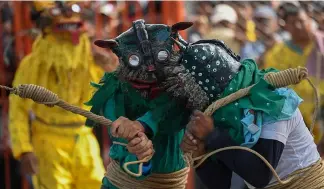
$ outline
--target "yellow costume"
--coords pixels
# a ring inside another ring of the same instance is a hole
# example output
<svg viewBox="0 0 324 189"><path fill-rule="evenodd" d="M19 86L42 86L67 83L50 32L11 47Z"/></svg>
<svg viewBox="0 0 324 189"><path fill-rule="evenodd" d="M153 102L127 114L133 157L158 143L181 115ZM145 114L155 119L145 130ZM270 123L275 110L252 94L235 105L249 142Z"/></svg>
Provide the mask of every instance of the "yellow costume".
<svg viewBox="0 0 324 189"><path fill-rule="evenodd" d="M278 43L270 50L265 54L264 64L266 68L269 67L273 67L282 70L290 68L295 68L299 66L305 67L309 56L314 46L313 44L309 44L307 47L302 50L297 48L290 41L285 43ZM300 111L302 112L306 125L310 126L311 123L315 105L314 100L314 92L312 88L307 81L303 81L299 84L291 87L301 96L304 101L300 106ZM322 128L321 130L320 122L316 122L314 130L315 143L319 143L322 137L323 133ZM324 88L324 81L320 81L318 82L314 76L309 76L314 84L318 83L318 90L321 96L323 96Z"/></svg>
<svg viewBox="0 0 324 189"><path fill-rule="evenodd" d="M10 96L10 107L9 112L10 122L9 126L12 142L12 149L14 157L19 159L23 153L30 152L34 152L38 159L39 163L39 173L33 177L34 188L59 189L79 188L78 189L100 188L101 184L101 179L104 174L104 169L100 154L99 146L97 141L90 128L84 126L85 118L81 116L68 112L58 107L51 108L31 101L14 96ZM36 84L45 87L59 95L59 97L74 105L87 109L83 103L89 100L92 94L89 84L91 81L98 82L103 75L103 71L95 64L92 55L90 42L87 35L83 33L79 37L77 46L67 39L61 34L49 33L43 36L39 36L34 43L32 52L22 60L16 73L13 85L24 84Z"/></svg>

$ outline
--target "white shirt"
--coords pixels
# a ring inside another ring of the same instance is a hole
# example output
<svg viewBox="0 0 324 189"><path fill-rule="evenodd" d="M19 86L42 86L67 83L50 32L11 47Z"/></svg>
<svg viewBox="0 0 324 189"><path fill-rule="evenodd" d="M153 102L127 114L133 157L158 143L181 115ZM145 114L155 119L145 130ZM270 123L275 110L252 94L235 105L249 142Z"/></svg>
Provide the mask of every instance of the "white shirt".
<svg viewBox="0 0 324 189"><path fill-rule="evenodd" d="M298 109L295 114L290 120L280 121L271 124L263 125L260 138L276 140L282 142L285 146L277 166L276 171L280 178L283 179L293 172L300 169L305 168L315 163L320 159L320 155L318 151L317 152L317 147L311 134L305 124L303 118L299 109ZM278 181L273 177L269 184L270 185ZM249 188L255 188L250 185L248 184Z"/></svg>

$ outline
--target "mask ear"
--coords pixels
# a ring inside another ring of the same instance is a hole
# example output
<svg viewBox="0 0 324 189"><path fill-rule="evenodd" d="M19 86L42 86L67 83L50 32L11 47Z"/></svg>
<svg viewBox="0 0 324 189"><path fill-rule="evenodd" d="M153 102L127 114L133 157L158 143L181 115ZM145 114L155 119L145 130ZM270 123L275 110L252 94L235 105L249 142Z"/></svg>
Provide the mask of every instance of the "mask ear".
<svg viewBox="0 0 324 189"><path fill-rule="evenodd" d="M110 49L118 46L118 42L112 39L108 39L110 40L97 40L93 43L97 46L103 48L108 48Z"/></svg>
<svg viewBox="0 0 324 189"><path fill-rule="evenodd" d="M172 32L175 32L183 30L190 28L193 24L192 22L179 22L171 26Z"/></svg>

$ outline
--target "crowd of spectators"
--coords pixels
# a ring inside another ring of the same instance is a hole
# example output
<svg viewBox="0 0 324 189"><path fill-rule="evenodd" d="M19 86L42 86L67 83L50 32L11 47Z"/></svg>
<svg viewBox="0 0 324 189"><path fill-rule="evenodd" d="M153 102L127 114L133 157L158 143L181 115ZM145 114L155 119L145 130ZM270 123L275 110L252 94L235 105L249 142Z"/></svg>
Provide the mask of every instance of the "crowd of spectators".
<svg viewBox="0 0 324 189"><path fill-rule="evenodd" d="M236 53L240 55L241 59L254 59L260 68L274 67L278 69L286 69L301 66L307 68L321 95L324 93L324 57L324 1L318 1L234 1L186 1L187 21L194 21L194 26L188 31L187 39L190 43L203 39L218 39L223 41ZM3 54L4 66L6 73L5 85L10 85L17 65L17 57L14 51L13 34L13 9L12 2L0 2L0 9L2 28L1 39ZM123 29L115 30L123 21L117 15L125 8L125 4L121 1L115 4L105 3L89 4L90 10L99 10L101 14L106 16L105 23L101 32L101 36L107 38L117 34L111 31L120 31ZM90 11L87 15L87 27L90 37L96 36L94 13ZM309 116L313 110L312 105L307 106L308 98L305 99L304 118L308 126L311 120ZM304 97L312 94L310 89L304 85L301 85L295 90ZM316 133L315 139L321 147L320 139L323 134L321 124L315 130ZM148 11L147 1L139 1L145 15ZM160 2L156 2L156 8L158 12L161 9ZM135 11L129 7L131 15ZM0 121L0 135L2 126ZM5 75L0 72L0 76ZM235 183L240 183L236 179ZM107 70L111 69L108 65ZM321 118L318 122L321 123Z"/></svg>
<svg viewBox="0 0 324 189"><path fill-rule="evenodd" d="M299 43L312 34L310 42L316 42L315 33L322 29L324 3L319 1L314 2L312 1L264 1L260 2L254 1L238 1L234 2L228 1L210 1L206 2L192 2L194 9L189 17L196 24L189 32L188 41L193 42L202 39L219 39L223 41L236 53L240 55L242 59L249 58L254 59L262 67L264 63L263 56L273 47L279 43L286 43L292 41Z"/></svg>

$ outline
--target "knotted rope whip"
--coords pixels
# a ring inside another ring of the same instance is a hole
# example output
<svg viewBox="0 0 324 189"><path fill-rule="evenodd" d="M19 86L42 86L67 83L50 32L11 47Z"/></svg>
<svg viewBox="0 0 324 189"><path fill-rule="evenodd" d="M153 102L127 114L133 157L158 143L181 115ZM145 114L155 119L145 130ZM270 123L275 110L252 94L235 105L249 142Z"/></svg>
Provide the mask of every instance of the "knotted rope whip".
<svg viewBox="0 0 324 189"><path fill-rule="evenodd" d="M313 131L319 107L319 101L318 92L316 88L309 78L308 79L308 74L307 69L302 67L292 68L283 71L277 72L272 72L265 75L264 79L271 85L276 88L286 87L293 84L298 84L303 80L307 80L312 87L314 91L315 95L315 106L313 118L312 123L310 127L310 131L313 135ZM195 168L199 167L204 161L213 155L223 151L230 150L243 150L248 151L254 154L260 158L269 168L272 172L277 181L282 185L284 185L288 183L298 176L297 174L294 174L290 177L282 181L275 170L269 162L260 154L252 149L240 146L231 146L229 147L221 148L198 157L192 158L192 152L186 153L185 156L191 160L190 164ZM232 102L244 97L248 95L250 90L255 84L248 87L238 90L238 91L218 100L211 104L204 112L204 114L211 116L215 111L224 106ZM195 161L198 161L198 163L194 165ZM304 172L309 169L305 169Z"/></svg>
<svg viewBox="0 0 324 189"><path fill-rule="evenodd" d="M54 93L50 91L43 87L31 84L24 84L22 85L18 85L18 87L11 88L4 86L0 85L0 88L10 91L10 93L17 95L22 98L27 98L31 99L37 103L46 105L50 107L58 106L68 111L81 115L98 123L102 125L109 126L111 125L112 121L102 116L97 115L76 106L69 104L61 99ZM265 76L265 80L275 87L278 88L288 86L292 84L297 84L304 79L308 80L308 81L314 89L315 95L316 105L313 118L313 122L310 129L311 133L313 130L315 121L318 109L318 96L317 91L315 87L312 83L307 76L307 69L305 68L297 67L299 68L289 69L275 73L269 73ZM284 181L281 180L271 165L263 156L256 152L248 148L237 146L231 146L233 147L222 148L204 155L196 158L192 158L190 153L185 154L185 159L190 159L189 163L193 165L194 161L200 161L193 167L197 167L200 165L209 157L221 151L237 149L241 150L245 150L255 154L264 161L266 165L270 168L279 183L285 184L293 179L289 179ZM218 109L228 104L249 94L250 89L255 85L242 89L228 96L223 98L216 101L207 108L204 113L207 115L211 115ZM147 157L141 160L132 162L125 163L124 168L127 173L136 177L142 175L142 164L148 161L153 157ZM134 174L134 173L128 170L127 166L140 163L139 172ZM125 145L124 143L118 143L121 145Z"/></svg>
<svg viewBox="0 0 324 189"><path fill-rule="evenodd" d="M43 104L50 107L58 106L64 109L73 113L81 115L98 123L107 126L111 126L112 121L102 116L96 115L91 112L70 104L64 101L58 97L58 95L47 89L43 87L32 84L23 84L16 87L12 88L5 86L0 85L0 89L4 89L8 91L12 94L14 94L22 98L32 99L35 103ZM143 163L147 162L152 158L149 156L141 160L136 161L132 161L125 163L123 167L126 172L134 177L138 177L142 175L142 171ZM131 172L128 168L129 165L133 165L135 164L139 164L139 172L135 173ZM124 146L127 144L114 142L114 143L119 144Z"/></svg>

